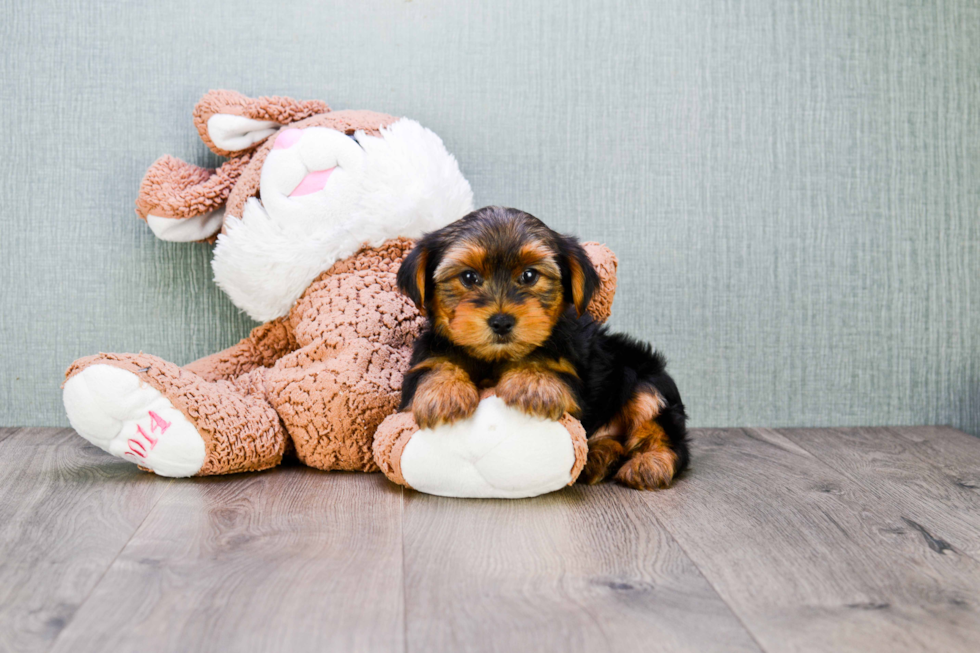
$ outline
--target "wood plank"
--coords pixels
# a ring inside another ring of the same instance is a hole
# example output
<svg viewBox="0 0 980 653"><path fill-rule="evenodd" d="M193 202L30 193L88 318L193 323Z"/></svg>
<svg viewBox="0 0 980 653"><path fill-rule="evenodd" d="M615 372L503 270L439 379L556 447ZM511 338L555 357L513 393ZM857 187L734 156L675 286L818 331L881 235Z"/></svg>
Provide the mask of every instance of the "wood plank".
<svg viewBox="0 0 980 653"><path fill-rule="evenodd" d="M378 474L327 473L303 467L282 467L268 472L180 481L155 508L57 641L54 651L138 650L143 651L314 651L403 650L401 535L401 491Z"/></svg>
<svg viewBox="0 0 980 653"><path fill-rule="evenodd" d="M492 501L449 499L407 492L404 519L405 592L407 648L420 651L646 651L759 651L754 641L659 523L636 491L608 485L592 488L579 486L532 500Z"/></svg>
<svg viewBox="0 0 980 653"><path fill-rule="evenodd" d="M864 488L870 495L887 500L901 509L903 521L935 547L952 546L958 551L980 560L980 482L980 440L952 429L918 428L848 428L844 429L778 429L780 433Z"/></svg>
<svg viewBox="0 0 980 653"><path fill-rule="evenodd" d="M171 481L144 473L88 444L70 429L9 429L0 443L0 545L0 651L46 651L155 504L166 491Z"/></svg>
<svg viewBox="0 0 980 653"><path fill-rule="evenodd" d="M777 432L760 430L697 430L693 435L693 468L671 491L642 495L681 546L767 651L975 651L980 637L980 564L955 550L937 550L902 519L903 512L890 498L875 496Z"/></svg>

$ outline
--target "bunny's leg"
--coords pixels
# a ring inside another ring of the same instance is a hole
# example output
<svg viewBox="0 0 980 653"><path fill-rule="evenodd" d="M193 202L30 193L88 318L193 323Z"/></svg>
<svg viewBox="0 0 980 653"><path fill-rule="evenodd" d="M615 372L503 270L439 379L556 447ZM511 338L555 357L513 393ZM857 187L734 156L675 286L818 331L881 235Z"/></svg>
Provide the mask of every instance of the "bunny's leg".
<svg viewBox="0 0 980 653"><path fill-rule="evenodd" d="M153 356L142 354L101 354L77 360L68 370L63 396L70 423L81 436L111 454L163 476L178 477L214 475L265 469L279 464L286 446L286 436L277 414L265 397L262 381L262 367L233 381L209 381L192 372Z"/></svg>
<svg viewBox="0 0 980 653"><path fill-rule="evenodd" d="M280 318L254 328L249 335L238 343L222 351L205 357L184 366L184 370L191 372L208 381L233 380L258 368L271 367L283 356L298 348L287 318Z"/></svg>
<svg viewBox="0 0 980 653"><path fill-rule="evenodd" d="M325 355L324 343L316 343L285 356L265 375L264 384L269 401L279 414L301 462L312 467L328 470L378 471L372 453L374 433L384 419L396 411L400 398L402 375L407 368L410 351L409 347L394 347L364 339L358 339L346 344L342 350Z"/></svg>

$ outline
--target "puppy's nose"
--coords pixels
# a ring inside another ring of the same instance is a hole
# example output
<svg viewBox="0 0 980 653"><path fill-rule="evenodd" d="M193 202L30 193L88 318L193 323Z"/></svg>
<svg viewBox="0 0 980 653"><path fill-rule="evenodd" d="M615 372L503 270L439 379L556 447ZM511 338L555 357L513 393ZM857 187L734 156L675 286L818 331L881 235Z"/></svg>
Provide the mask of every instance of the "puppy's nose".
<svg viewBox="0 0 980 653"><path fill-rule="evenodd" d="M499 336L508 335L512 330L516 321L513 316L505 313L496 313L488 319L488 324L493 332Z"/></svg>

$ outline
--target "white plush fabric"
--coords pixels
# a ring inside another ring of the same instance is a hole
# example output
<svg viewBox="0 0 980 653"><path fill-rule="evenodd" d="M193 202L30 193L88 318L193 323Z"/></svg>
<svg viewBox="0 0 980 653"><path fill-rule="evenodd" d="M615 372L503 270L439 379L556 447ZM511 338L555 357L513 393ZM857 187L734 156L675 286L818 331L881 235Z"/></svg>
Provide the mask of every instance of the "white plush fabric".
<svg viewBox="0 0 980 653"><path fill-rule="evenodd" d="M262 121L236 115L226 114L215 114L210 117L207 124L208 136L217 147L230 152L243 150L275 133L281 125L273 121Z"/></svg>
<svg viewBox="0 0 980 653"><path fill-rule="evenodd" d="M483 399L472 418L456 423L417 431L405 447L400 461L402 476L411 487L425 493L451 497L486 498L521 498L535 496L560 489L570 483L575 454L569 432L558 422L529 416L508 406L497 396Z"/></svg>
<svg viewBox="0 0 980 653"><path fill-rule="evenodd" d="M472 190L438 136L412 120L402 119L381 130L381 138L357 132L357 143L339 132L324 128L306 128L298 144L271 150L261 172L261 200L253 198L247 201L241 220L229 218L215 248L212 264L216 281L236 305L257 321L268 321L285 315L312 281L336 261L354 254L363 244L375 246L392 237L415 237L449 224L472 210ZM308 173L336 167L323 190L296 198L289 195Z"/></svg>
<svg viewBox="0 0 980 653"><path fill-rule="evenodd" d="M173 242L194 242L204 240L216 234L221 228L224 217L224 208L204 214L184 219L162 217L151 214L147 215L147 224L155 235L162 240Z"/></svg>
<svg viewBox="0 0 980 653"><path fill-rule="evenodd" d="M153 470L158 475L170 477L187 477L199 472L206 456L204 441L191 423L164 397L153 387L144 383L134 374L108 365L93 365L81 371L66 382L63 393L64 404L71 426L85 439L112 455Z"/></svg>

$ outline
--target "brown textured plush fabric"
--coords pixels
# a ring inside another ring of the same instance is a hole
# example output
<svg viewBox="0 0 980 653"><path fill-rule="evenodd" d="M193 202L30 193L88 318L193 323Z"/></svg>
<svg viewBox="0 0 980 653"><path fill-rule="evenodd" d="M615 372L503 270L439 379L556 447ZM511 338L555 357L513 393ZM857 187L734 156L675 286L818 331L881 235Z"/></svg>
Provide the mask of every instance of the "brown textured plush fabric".
<svg viewBox="0 0 980 653"><path fill-rule="evenodd" d="M584 428L580 422L566 412L559 421L568 431L571 437L575 458L575 462L570 473L570 480L569 485L574 484L585 465L587 460L588 448L588 443Z"/></svg>
<svg viewBox="0 0 980 653"><path fill-rule="evenodd" d="M212 151L219 155L229 157L239 153L221 149L214 144L208 133L208 121L214 114L225 114L243 116L254 120L273 121L283 125L294 123L314 115L330 112L330 108L325 102L318 100L301 101L286 97L270 96L250 98L232 90L211 90L200 99L194 109L193 119L202 140ZM245 150L255 149L254 144Z"/></svg>
<svg viewBox="0 0 980 653"><path fill-rule="evenodd" d="M593 242L587 242L582 245L596 269L601 281L600 288L591 299L587 309L594 319L600 322L606 322L610 316L617 285L617 276L618 260L614 253L606 246Z"/></svg>
<svg viewBox="0 0 980 653"><path fill-rule="evenodd" d="M227 161L215 171L187 163L168 155L161 156L149 169L142 180L136 202L137 215L145 221L150 214L166 218L188 218L214 211L223 205L249 162L249 155L245 154Z"/></svg>
<svg viewBox="0 0 980 653"><path fill-rule="evenodd" d="M381 424L376 432L373 443L373 455L375 462L380 470L388 479L397 484L411 488L404 478L401 471L401 459L404 449L414 434L419 430L413 416L410 412L400 412L388 416Z"/></svg>
<svg viewBox="0 0 980 653"><path fill-rule="evenodd" d="M200 359L187 365L184 369L197 374L208 381L231 380L248 373L256 368L272 366L282 356L298 348L286 317L255 327L247 337L237 344L225 350Z"/></svg>

